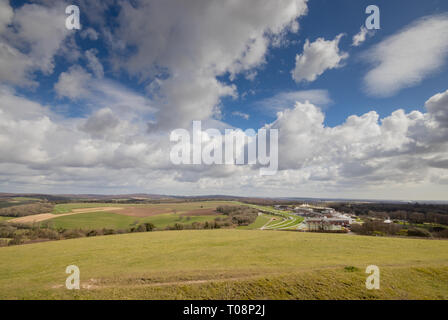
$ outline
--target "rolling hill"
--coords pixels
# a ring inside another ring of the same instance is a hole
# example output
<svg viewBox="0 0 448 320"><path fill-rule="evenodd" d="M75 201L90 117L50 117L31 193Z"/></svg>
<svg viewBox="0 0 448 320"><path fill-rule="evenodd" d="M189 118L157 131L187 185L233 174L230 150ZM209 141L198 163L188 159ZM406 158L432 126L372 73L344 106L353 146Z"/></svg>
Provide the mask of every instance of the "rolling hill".
<svg viewBox="0 0 448 320"><path fill-rule="evenodd" d="M345 235L245 230L202 230L198 231L174 231L139 233L76 239L0 248L0 299L229 299L448 299L448 241L369 237ZM381 289L372 291L365 289L365 268L369 265L377 265L381 271ZM66 290L65 285L65 268L69 265L78 265L81 273L81 290Z"/></svg>

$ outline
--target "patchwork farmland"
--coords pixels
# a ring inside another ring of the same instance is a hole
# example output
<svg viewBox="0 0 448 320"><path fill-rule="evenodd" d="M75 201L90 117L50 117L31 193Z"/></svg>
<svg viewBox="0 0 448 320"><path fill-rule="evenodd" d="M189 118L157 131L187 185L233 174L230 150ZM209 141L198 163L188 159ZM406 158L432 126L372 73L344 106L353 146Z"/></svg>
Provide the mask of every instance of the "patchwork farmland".
<svg viewBox="0 0 448 320"><path fill-rule="evenodd" d="M270 205L259 205L237 201L167 201L159 203L130 203L118 202L75 202L55 204L50 212L17 217L2 217L1 223L5 230L19 223L29 226L19 230L25 235L28 228L61 237L35 244L30 238L26 245L17 245L0 248L0 299L448 299L448 242L443 240L385 238L338 234L322 234L298 232L305 219L289 210L279 210ZM373 264L381 267L381 291L368 291L365 287L365 267ZM65 289L65 266L78 265L81 271L81 290L71 291ZM10 245L15 239L0 239Z"/></svg>
<svg viewBox="0 0 448 320"><path fill-rule="evenodd" d="M206 201L202 202L180 203L144 204L123 204L93 203L79 203L59 204L55 205L52 213L41 214L22 217L9 220L13 223L45 223L56 228L74 229L95 228L124 228L141 223L152 223L159 228L163 228L176 223L188 223L212 221L221 215L216 212L216 208L221 205L239 205L238 202L228 201Z"/></svg>
<svg viewBox="0 0 448 320"><path fill-rule="evenodd" d="M303 218L278 210L272 207L247 204L235 201L203 201L201 202L169 203L151 204L123 204L93 203L72 203L55 205L52 212L48 213L26 216L8 220L13 223L44 223L56 228L74 229L93 228L113 228L117 229L124 228L142 223L152 223L160 229L176 223L188 223L212 221L217 218L222 217L215 209L220 206L246 206L259 211L259 216L254 223L242 228L247 229L280 230L296 230Z"/></svg>

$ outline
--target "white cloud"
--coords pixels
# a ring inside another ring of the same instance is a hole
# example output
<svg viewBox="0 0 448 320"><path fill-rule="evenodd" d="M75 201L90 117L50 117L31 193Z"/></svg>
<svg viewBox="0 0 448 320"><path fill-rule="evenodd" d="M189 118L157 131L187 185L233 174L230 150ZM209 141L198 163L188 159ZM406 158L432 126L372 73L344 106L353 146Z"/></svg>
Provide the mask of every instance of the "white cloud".
<svg viewBox="0 0 448 320"><path fill-rule="evenodd" d="M235 111L231 113L233 114L231 115L235 116L240 117L246 120L247 120L251 117L250 116L249 114L237 111Z"/></svg>
<svg viewBox="0 0 448 320"><path fill-rule="evenodd" d="M448 91L436 94L432 97L425 103L425 107L429 112L432 116L435 121L437 122L439 130L448 131Z"/></svg>
<svg viewBox="0 0 448 320"><path fill-rule="evenodd" d="M131 125L129 121L119 119L117 115L109 108L102 108L93 114L81 125L79 127L80 130L90 134L93 139L101 139L107 141L123 142L130 133L137 134L137 132L133 126Z"/></svg>
<svg viewBox="0 0 448 320"><path fill-rule="evenodd" d="M358 47L359 46L363 43L364 43L369 33L368 29L366 27L362 26L360 30L360 32L353 36L352 42L352 46Z"/></svg>
<svg viewBox="0 0 448 320"><path fill-rule="evenodd" d="M119 19L120 27L114 36L123 40L127 46L135 46L135 53L125 59L115 58L116 66L124 66L127 71L145 80L152 79L160 73L169 75L168 79L160 82L160 95L163 106L158 115L157 128L172 128L188 126L192 120L201 120L213 117L222 97L236 94L236 88L225 84L217 80L218 76L228 73L232 76L252 70L262 65L269 45L275 35L280 35L286 29L297 30L297 19L307 12L306 0L281 0L277 2L252 0L238 2L226 0L202 0L192 3L181 0L167 0L154 2L136 1L133 5L124 2Z"/></svg>
<svg viewBox="0 0 448 320"><path fill-rule="evenodd" d="M78 66L73 66L66 72L61 73L58 81L54 87L55 91L59 97L67 97L73 100L77 100L82 99L89 94L89 84L88 84L91 79L91 75L82 68Z"/></svg>
<svg viewBox="0 0 448 320"><path fill-rule="evenodd" d="M348 54L339 50L339 42L343 35L342 33L333 40L326 40L322 38L318 38L315 42L310 43L308 39L304 45L303 53L296 56L296 62L294 70L292 70L292 78L298 83L303 81L312 82L314 81L327 70L341 67L342 62L350 56Z"/></svg>
<svg viewBox="0 0 448 320"><path fill-rule="evenodd" d="M26 4L15 11L13 21L13 25L19 30L14 36L14 40L18 41L18 45L22 45L27 44L31 46L30 56L38 69L47 74L52 73L54 66L53 57L61 47L63 41L70 33L65 27L65 15L60 14L63 7L63 2L57 6L48 8L43 6L31 4L31 5Z"/></svg>
<svg viewBox="0 0 448 320"><path fill-rule="evenodd" d="M103 66L99 60L96 55L99 52L95 49L90 49L85 52L85 55L88 62L87 66L94 74L97 78L103 78L104 76L104 70Z"/></svg>
<svg viewBox="0 0 448 320"><path fill-rule="evenodd" d="M365 53L365 59L374 66L366 75L364 79L367 92L372 95L383 97L391 96L403 89L417 85L429 76L445 65L448 54L448 14L425 17L418 20L397 33L384 40L380 43Z"/></svg>
<svg viewBox="0 0 448 320"><path fill-rule="evenodd" d="M91 40L94 41L98 40L99 36L97 31L96 31L92 28L88 27L90 28L87 28L82 31L81 31L80 35L83 39L87 39L86 38Z"/></svg>
<svg viewBox="0 0 448 320"><path fill-rule="evenodd" d="M325 184L346 189L351 187L368 188L381 188L399 185L403 188L430 183L440 172L440 167L445 166L448 147L448 132L446 128L448 92L433 96L426 104L427 114L415 111L406 114L402 109L381 120L375 110L360 116L351 116L341 125L329 128L324 125L324 115L319 108L309 103L297 103L295 108L279 113L278 119L270 126L279 129L280 137L280 168L289 172L296 170L304 171L309 173L307 180L311 185L313 181L327 182Z"/></svg>
<svg viewBox="0 0 448 320"><path fill-rule="evenodd" d="M35 4L26 4L16 9L12 12L10 7L3 1L0 10L0 78L1 82L24 86L38 85L33 80L32 72L39 71L45 74L52 74L54 67L54 56L65 49L65 43L71 33L65 27L65 15L59 13L64 11L64 3L60 2L51 7ZM69 41L66 45L70 45Z"/></svg>
<svg viewBox="0 0 448 320"><path fill-rule="evenodd" d="M288 109L297 102L305 103L307 101L315 105L322 107L326 106L332 102L332 101L327 90L322 90L315 89L311 90L304 90L285 92L281 92L272 97L263 100L256 103L256 107L261 107L261 109L273 112L283 111L284 109Z"/></svg>
<svg viewBox="0 0 448 320"><path fill-rule="evenodd" d="M144 120L147 115L155 113L155 109L153 102L144 95L138 93L114 81L106 79L96 79L81 66L76 65L71 67L68 71L61 73L57 82L54 87L55 91L60 98L66 97L72 100L84 101L84 104L92 110L97 110L103 108L110 108L117 112L120 112L124 116L140 117Z"/></svg>
<svg viewBox="0 0 448 320"><path fill-rule="evenodd" d="M32 68L34 64L31 58L23 54L15 48L10 46L6 43L0 41L0 81L18 85L24 85L31 86L37 84L31 80L30 80L28 71Z"/></svg>
<svg viewBox="0 0 448 320"><path fill-rule="evenodd" d="M64 119L51 112L50 108L21 97L8 88L0 87L0 147L3 151L0 155L0 185L10 190L28 190L39 185L40 191L54 192L71 184L71 192L94 188L95 192L142 191L161 193L183 193L187 190L194 190L198 193L256 194L285 195L344 195L348 192L353 196L401 197L410 198L404 192L409 191L418 198L437 199L448 191L446 169L448 165L447 91L435 95L426 102L427 113L415 111L409 113L399 110L382 119L374 111L358 116L350 116L343 124L333 127L325 126L325 116L321 109L310 103L296 103L292 109L286 109L278 114L278 119L268 126L279 129L279 149L280 171L274 177L260 177L257 169L244 166L173 166L169 160L170 145L167 134L147 134L145 123L132 118L125 119L122 112L112 108L102 107L83 119Z"/></svg>
<svg viewBox="0 0 448 320"><path fill-rule="evenodd" d="M340 34L333 40L326 40L322 38L319 38L311 44L308 39L307 39L303 48L303 53L296 56L296 64L294 70L291 71L292 77L297 83L304 81L312 82L314 81L327 70L333 69L341 67L342 62L349 57L348 53L342 52L339 49L339 42L344 35Z"/></svg>
<svg viewBox="0 0 448 320"><path fill-rule="evenodd" d="M0 145L3 151L0 157L0 163L6 163L23 164L38 171L62 168L79 167L92 168L96 167L127 168L134 166L145 168L157 167L160 162L157 158L163 158L165 153L160 152L159 142L146 135L146 124L142 122L122 119L122 114L106 108L101 109L85 119L64 119L55 114L48 108L15 95L13 91L3 88L0 92L1 96L0 103ZM20 105L23 110L17 110L16 105Z"/></svg>
<svg viewBox="0 0 448 320"><path fill-rule="evenodd" d="M1 1L0 2L0 34L2 34L6 28L11 22L13 17L13 10L11 6L9 4L9 0L3 0Z"/></svg>

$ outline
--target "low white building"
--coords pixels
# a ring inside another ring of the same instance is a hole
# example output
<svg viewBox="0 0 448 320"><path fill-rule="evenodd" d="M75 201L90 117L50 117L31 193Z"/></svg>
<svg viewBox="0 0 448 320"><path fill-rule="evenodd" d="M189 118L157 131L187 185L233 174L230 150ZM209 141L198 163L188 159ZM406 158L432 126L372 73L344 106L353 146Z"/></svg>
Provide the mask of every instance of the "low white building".
<svg viewBox="0 0 448 320"><path fill-rule="evenodd" d="M327 208L329 209L325 209L322 213L324 214L328 214L332 215L336 213L336 210L332 208Z"/></svg>

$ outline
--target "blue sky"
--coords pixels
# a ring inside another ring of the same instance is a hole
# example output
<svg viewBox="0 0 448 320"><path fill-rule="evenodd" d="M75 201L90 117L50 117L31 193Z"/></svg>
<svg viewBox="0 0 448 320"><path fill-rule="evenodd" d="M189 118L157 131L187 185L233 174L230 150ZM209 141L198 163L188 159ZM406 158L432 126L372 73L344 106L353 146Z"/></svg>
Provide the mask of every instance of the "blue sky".
<svg viewBox="0 0 448 320"><path fill-rule="evenodd" d="M0 159L0 191L28 191L110 193L144 192L184 194L237 193L262 196L267 192L280 196L440 199L445 197L448 181L445 113L448 77L448 2L440 0L419 1L281 0L277 2L251 0L238 2L200 0L185 3L180 0L122 1L4 1L0 2L0 83L4 124L0 128L0 146L6 151ZM254 168L227 167L176 167L168 163L170 129L190 127L194 120L204 121L206 127L256 129L266 126L280 129L280 172L275 178L258 177ZM381 29L370 32L355 46L353 37L361 32L367 18L366 7L372 4L379 6ZM81 30L66 30L64 9L72 3L80 8ZM29 129L22 129L23 121L30 121Z"/></svg>
<svg viewBox="0 0 448 320"><path fill-rule="evenodd" d="M309 11L308 15L300 19L300 32L296 34L288 34L288 40L298 42L285 48L274 48L268 56L267 63L259 72L255 81L249 81L240 76L236 82L240 92L254 90L258 93L254 95L248 95L246 99L234 101L227 99L223 107L250 113L252 121L248 122L230 117L230 121L239 127L256 127L266 120L266 114L259 114L257 101L267 98L284 91L320 89L328 90L333 103L325 107L326 125L333 126L343 123L348 116L354 114L360 115L374 109L383 117L387 116L392 111L402 107L405 111L422 110L426 100L435 93L445 91L448 80L447 67L443 68L437 73L426 79L424 83L414 87L404 89L394 96L385 98L368 96L362 89L362 79L368 67L359 57L371 47L422 16L448 12L448 3L436 0L428 1L407 1L405 6L402 1L376 1L381 10L381 28L360 47L352 47L352 37L364 23L367 16L363 11L372 1L352 1L348 0L328 1L317 0L309 2ZM332 39L340 33L348 34L341 40L340 48L350 53L350 59L343 68L329 71L325 73L314 82L297 84L290 76L290 72L294 67L294 56L300 52L306 39L314 40L320 37L327 39ZM276 115L270 114L270 120L274 119Z"/></svg>

